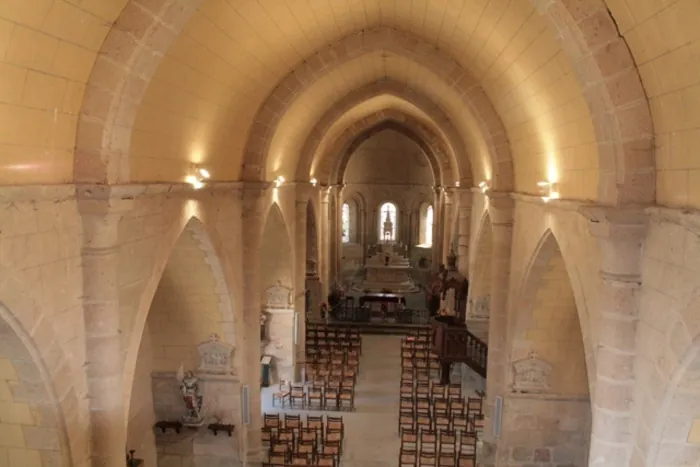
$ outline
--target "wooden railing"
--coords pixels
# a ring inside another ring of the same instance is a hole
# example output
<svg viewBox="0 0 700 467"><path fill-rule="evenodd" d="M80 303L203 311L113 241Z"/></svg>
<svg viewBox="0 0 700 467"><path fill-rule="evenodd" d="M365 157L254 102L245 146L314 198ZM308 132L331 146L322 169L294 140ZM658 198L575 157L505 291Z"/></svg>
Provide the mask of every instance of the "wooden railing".
<svg viewBox="0 0 700 467"><path fill-rule="evenodd" d="M466 329L463 324L459 324L448 318L442 317L434 319L432 323L433 333L433 352L440 358L441 362L450 363L465 363L474 371L485 379L486 375L488 352L488 345Z"/></svg>

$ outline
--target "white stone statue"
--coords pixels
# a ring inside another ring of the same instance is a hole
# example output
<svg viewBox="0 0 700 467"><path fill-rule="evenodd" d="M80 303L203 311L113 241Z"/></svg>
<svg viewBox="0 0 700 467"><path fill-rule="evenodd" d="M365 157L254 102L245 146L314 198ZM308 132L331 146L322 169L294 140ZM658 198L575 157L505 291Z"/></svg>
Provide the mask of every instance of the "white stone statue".
<svg viewBox="0 0 700 467"><path fill-rule="evenodd" d="M180 390L187 409L187 414L181 418L183 425L197 427L203 425L203 419L201 412L203 401L203 397L200 390L199 381L192 371L185 372L181 364L177 377L180 383Z"/></svg>
<svg viewBox="0 0 700 467"><path fill-rule="evenodd" d="M456 316L455 301L455 288L450 288L444 293L444 297L441 301L440 315L447 316Z"/></svg>
<svg viewBox="0 0 700 467"><path fill-rule="evenodd" d="M391 239L393 230L393 222L392 224L390 217L389 212L387 209L386 218L383 224L383 236L385 241L387 241Z"/></svg>

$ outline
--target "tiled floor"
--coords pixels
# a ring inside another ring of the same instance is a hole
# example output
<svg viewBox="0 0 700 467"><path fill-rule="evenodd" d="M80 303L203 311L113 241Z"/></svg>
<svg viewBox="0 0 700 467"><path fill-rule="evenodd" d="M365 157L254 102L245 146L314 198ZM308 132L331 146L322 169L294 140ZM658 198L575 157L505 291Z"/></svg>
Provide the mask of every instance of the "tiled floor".
<svg viewBox="0 0 700 467"><path fill-rule="evenodd" d="M399 398L401 336L389 336L363 335L362 355L360 359L360 370L356 387L355 413L342 412L346 428L346 438L344 444L344 451L341 461L341 467L393 467L398 463L399 441L397 429ZM263 389L262 397L263 403L263 412L271 413L275 412L296 413L316 415L320 412L312 411L282 410L271 407L271 397L275 387ZM339 412L324 412L335 414Z"/></svg>

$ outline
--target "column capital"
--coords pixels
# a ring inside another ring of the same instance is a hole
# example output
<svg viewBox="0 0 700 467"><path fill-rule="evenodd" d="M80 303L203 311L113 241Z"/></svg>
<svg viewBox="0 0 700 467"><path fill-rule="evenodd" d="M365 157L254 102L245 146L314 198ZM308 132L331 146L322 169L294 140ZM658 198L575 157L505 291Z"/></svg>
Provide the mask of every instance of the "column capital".
<svg viewBox="0 0 700 467"><path fill-rule="evenodd" d="M505 226L512 226L514 219L514 214L515 200L511 197L509 193L501 192L496 192L489 190L487 196L489 201L488 208L492 226L496 226L500 225Z"/></svg>
<svg viewBox="0 0 700 467"><path fill-rule="evenodd" d="M587 205L579 208L579 212L588 220L590 234L597 239L601 250L601 276L604 280L638 285L641 281L641 270L642 248L648 229L648 217L642 207L619 207L595 205Z"/></svg>

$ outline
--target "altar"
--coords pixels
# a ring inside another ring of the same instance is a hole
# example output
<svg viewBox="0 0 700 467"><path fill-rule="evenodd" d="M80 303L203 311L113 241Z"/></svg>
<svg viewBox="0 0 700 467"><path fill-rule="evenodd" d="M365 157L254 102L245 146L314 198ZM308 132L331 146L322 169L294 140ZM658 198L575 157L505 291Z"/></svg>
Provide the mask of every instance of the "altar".
<svg viewBox="0 0 700 467"><path fill-rule="evenodd" d="M419 290L418 286L412 281L410 273L411 269L410 262L402 253L404 247L391 243L381 243L374 248L374 254L368 258L365 268L365 277L363 283L359 286L359 290L373 292L390 291L394 293L408 293L415 292Z"/></svg>

